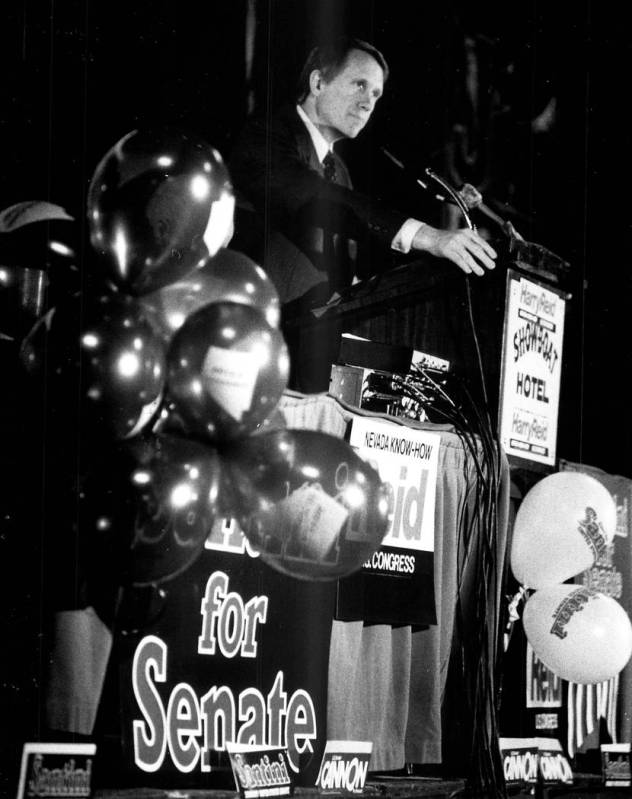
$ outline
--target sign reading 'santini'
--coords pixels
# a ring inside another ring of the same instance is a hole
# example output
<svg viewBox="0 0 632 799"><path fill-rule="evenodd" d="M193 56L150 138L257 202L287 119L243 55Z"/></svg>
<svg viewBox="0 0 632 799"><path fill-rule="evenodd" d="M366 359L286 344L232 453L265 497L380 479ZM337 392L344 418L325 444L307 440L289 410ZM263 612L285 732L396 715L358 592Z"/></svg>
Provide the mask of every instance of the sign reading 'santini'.
<svg viewBox="0 0 632 799"><path fill-rule="evenodd" d="M226 743L236 784L242 799L256 799L275 796L291 796L294 792L294 781L289 762L287 749L269 748L264 746Z"/></svg>
<svg viewBox="0 0 632 799"><path fill-rule="evenodd" d="M500 409L500 439L508 455L551 465L555 463L562 360L562 352L565 312L565 298L560 294L508 270Z"/></svg>
<svg viewBox="0 0 632 799"><path fill-rule="evenodd" d="M96 744L86 744L52 743L25 743L23 749L17 799L44 799L49 796L58 799L90 797L92 789L92 776L93 764L96 753Z"/></svg>

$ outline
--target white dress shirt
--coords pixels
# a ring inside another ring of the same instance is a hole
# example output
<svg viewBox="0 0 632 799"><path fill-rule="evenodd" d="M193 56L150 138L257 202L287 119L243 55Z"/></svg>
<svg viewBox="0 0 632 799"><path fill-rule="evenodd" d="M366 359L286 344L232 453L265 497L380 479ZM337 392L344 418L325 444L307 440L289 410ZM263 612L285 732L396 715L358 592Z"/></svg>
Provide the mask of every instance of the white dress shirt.
<svg viewBox="0 0 632 799"><path fill-rule="evenodd" d="M415 235L424 223L412 218L408 218L404 223L394 238L391 243L391 248L399 252L406 254L411 251L412 243ZM307 115L300 105L296 105L296 109L299 116L302 120L309 134L317 154L318 159L321 164L328 153L333 151L333 147L323 136Z"/></svg>

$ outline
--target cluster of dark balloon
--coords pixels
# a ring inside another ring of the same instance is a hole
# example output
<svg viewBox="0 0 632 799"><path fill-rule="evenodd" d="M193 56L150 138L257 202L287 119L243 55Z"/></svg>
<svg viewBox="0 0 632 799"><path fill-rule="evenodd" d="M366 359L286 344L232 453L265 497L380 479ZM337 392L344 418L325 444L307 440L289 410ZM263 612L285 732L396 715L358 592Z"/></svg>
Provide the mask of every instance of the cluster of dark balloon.
<svg viewBox="0 0 632 799"><path fill-rule="evenodd" d="M263 270L247 257L226 247L232 235L234 200L229 174L217 150L184 132L136 130L123 137L103 156L90 182L86 209L91 248L83 291L47 316L48 357L53 361L52 377L63 385L69 373L80 374L81 418L91 438L116 442L116 480L108 480L108 491L85 492L89 534L102 535L121 525L127 527L128 578L136 586L160 583L185 571L199 554L215 520L227 516L236 518L262 558L281 571L308 579L333 579L356 569L380 544L388 524L391 500L376 473L343 441L322 433L286 429L276 409L289 379L289 356L280 328L280 305L276 290ZM41 355L34 338L23 345L23 361L34 370ZM99 462L98 445L91 450L90 460Z"/></svg>

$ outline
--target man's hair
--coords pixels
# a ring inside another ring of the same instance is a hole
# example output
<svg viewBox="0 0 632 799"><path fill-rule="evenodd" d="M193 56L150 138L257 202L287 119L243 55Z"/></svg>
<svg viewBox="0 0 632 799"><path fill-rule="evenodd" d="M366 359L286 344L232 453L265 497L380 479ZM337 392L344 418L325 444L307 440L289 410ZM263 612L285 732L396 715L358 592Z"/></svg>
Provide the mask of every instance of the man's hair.
<svg viewBox="0 0 632 799"><path fill-rule="evenodd" d="M332 80L343 69L350 51L359 50L367 53L377 62L384 72L384 81L388 78L389 71L387 63L381 52L371 44L358 38L347 36L342 36L331 41L315 46L310 52L301 71L298 82L296 96L299 104L305 100L310 92L310 76L313 70L319 70L326 81Z"/></svg>

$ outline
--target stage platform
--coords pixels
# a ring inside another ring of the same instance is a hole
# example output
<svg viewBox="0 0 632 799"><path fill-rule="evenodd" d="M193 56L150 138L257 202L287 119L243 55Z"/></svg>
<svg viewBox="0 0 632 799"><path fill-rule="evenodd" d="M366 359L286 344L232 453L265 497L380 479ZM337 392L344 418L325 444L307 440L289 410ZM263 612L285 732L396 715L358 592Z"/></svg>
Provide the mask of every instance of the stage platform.
<svg viewBox="0 0 632 799"><path fill-rule="evenodd" d="M464 781L459 779L454 780L429 777L389 777L368 780L362 795L370 799L467 799ZM576 775L573 785L543 787L539 786L535 793L529 791L509 788L507 792L509 799L560 799L629 799L632 794L631 788L605 788L600 775ZM94 794L94 799L236 799L239 795L237 791L226 790L182 789L175 790L165 789L134 788L121 790L111 789L97 789ZM316 788L299 788L295 789L294 796L306 799L315 799L321 795ZM330 797L345 796L341 793L330 793Z"/></svg>
<svg viewBox="0 0 632 799"><path fill-rule="evenodd" d="M373 799L384 797L395 799L413 799L418 796L427 799L443 799L460 795L464 787L463 780L448 781L432 778L415 778L401 779L397 778L370 782L365 785L363 796ZM221 790L170 790L146 789L138 788L134 789L116 790L102 789L95 792L94 799L236 799L239 795L237 791ZM316 788L299 788L295 789L294 796L309 798L321 796ZM344 795L332 793L331 797Z"/></svg>

